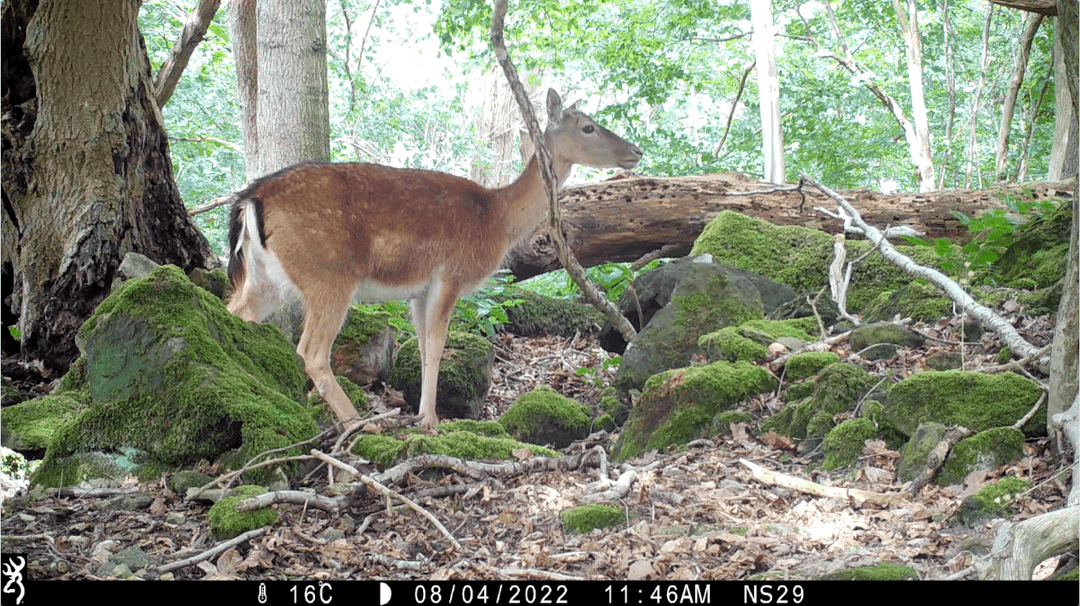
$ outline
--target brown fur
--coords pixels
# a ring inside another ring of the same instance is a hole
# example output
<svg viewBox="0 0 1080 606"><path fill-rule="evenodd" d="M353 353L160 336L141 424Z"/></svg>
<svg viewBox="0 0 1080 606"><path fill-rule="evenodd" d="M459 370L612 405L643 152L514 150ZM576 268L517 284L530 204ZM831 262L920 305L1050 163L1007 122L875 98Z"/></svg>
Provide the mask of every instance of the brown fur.
<svg viewBox="0 0 1080 606"><path fill-rule="evenodd" d="M442 173L365 164L301 164L257 181L238 195L230 218L230 274L236 291L228 309L246 320L261 321L282 298L269 267L276 261L304 299L305 325L298 349L308 374L341 421L352 424L358 415L334 379L329 366L329 351L355 294L367 299L410 298L420 347L422 366L422 425L432 428L437 421L434 392L450 314L458 297L480 286L498 267L508 249L544 219L548 204L535 158L516 182L502 189L489 190L469 180ZM641 151L571 108L564 110L557 94L549 90L549 127L545 135L561 186L573 163L632 168L640 159ZM252 216L259 225L246 225Z"/></svg>

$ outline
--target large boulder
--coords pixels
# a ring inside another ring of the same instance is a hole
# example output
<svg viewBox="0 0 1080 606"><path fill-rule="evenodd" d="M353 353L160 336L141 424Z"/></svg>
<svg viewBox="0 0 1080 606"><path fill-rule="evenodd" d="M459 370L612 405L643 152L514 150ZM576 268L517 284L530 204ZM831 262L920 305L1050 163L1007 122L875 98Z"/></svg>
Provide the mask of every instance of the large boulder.
<svg viewBox="0 0 1080 606"><path fill-rule="evenodd" d="M18 431L21 420L33 420L31 427L47 427L47 454L34 479L52 485L76 483L83 478L64 463L80 452L139 453L140 460L164 468L217 459L223 455L240 462L266 450L294 444L317 433L311 409L298 403L303 400L307 378L291 345L274 326L249 324L228 313L220 299L194 284L175 266L162 266L152 270L144 279L130 279L117 288L82 326L75 340L82 354L61 382L62 401L79 403L75 409L66 406L58 422L48 425L33 413L46 404L41 398L4 409L4 424ZM61 401L54 393L50 405Z"/></svg>
<svg viewBox="0 0 1080 606"><path fill-rule="evenodd" d="M452 330L448 332L440 361L436 395L437 414L441 418L454 418L477 419L481 416L483 402L491 383L494 350L490 342L478 335ZM418 412L421 395L421 366L417 339L413 337L402 344L397 351L389 382L394 388L402 391L406 402Z"/></svg>
<svg viewBox="0 0 1080 606"><path fill-rule="evenodd" d="M623 354L615 379L615 386L622 391L642 387L650 376L669 369L687 366L699 351L698 341L701 336L748 320L764 318L763 306L760 292L749 279L727 267L707 261L689 263L667 301L636 336Z"/></svg>
<svg viewBox="0 0 1080 606"><path fill-rule="evenodd" d="M727 424L716 422L720 415L732 409L752 395L777 388L777 381L766 369L744 362L717 362L712 364L674 369L651 377L645 385L641 396L636 403L612 451L613 460L622 460L643 454L648 451L686 443L694 439L712 436L727 428Z"/></svg>

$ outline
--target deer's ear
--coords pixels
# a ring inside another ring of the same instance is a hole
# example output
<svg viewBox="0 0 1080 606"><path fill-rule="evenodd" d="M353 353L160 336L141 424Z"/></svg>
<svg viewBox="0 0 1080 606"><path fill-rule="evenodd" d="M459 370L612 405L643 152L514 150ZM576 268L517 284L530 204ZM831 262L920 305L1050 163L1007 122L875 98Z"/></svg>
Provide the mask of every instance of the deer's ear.
<svg viewBox="0 0 1080 606"><path fill-rule="evenodd" d="M547 95L547 107L549 124L557 124L561 122L564 110L562 100L558 93L553 89L549 88Z"/></svg>
<svg viewBox="0 0 1080 606"><path fill-rule="evenodd" d="M571 110L582 111L584 101L583 99L579 99L566 108L567 111Z"/></svg>

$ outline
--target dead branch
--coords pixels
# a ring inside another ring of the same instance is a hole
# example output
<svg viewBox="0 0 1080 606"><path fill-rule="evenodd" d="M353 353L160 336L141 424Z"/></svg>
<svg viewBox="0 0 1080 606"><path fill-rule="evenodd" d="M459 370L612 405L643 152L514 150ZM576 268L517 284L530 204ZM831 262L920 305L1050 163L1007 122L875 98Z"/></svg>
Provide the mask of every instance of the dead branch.
<svg viewBox="0 0 1080 606"><path fill-rule="evenodd" d="M910 495L916 495L925 485L931 481L945 461L948 454L959 440L974 435L975 432L962 427L954 427L947 430L942 438L933 448L928 455L926 466L913 481L907 490Z"/></svg>
<svg viewBox="0 0 1080 606"><path fill-rule="evenodd" d="M881 231L865 223L856 209L842 197L827 187L807 178L806 182L817 188L840 205L851 218L854 225L860 229L875 247L880 247L881 255L907 273L926 279L942 290L947 296L958 304L970 315L991 330L997 333L1011 350L1022 357L1028 357L1039 350L1022 338L1011 324L988 308L977 302L953 281L937 270L916 264L913 260L899 252L887 241ZM1049 357L1039 360L1039 365L1044 372L1049 362Z"/></svg>
<svg viewBox="0 0 1080 606"><path fill-rule="evenodd" d="M207 550L186 559L157 567L158 574L169 572L207 560L235 546L267 532L268 527L260 527L247 532L217 545Z"/></svg>
<svg viewBox="0 0 1080 606"><path fill-rule="evenodd" d="M842 499L853 502L857 506L861 506L865 502L894 505L906 502L906 497L902 494L883 494L857 489L832 487L823 485L766 469L745 459L739 459L740 462L751 470L754 478L763 483L776 485L817 496Z"/></svg>
<svg viewBox="0 0 1080 606"><path fill-rule="evenodd" d="M390 489L373 479L360 473L357 469L335 458L312 448L311 452L312 456L322 461L346 471L368 486L387 497L394 498L405 504L428 520L459 550L463 549L461 545L437 518L408 498Z"/></svg>

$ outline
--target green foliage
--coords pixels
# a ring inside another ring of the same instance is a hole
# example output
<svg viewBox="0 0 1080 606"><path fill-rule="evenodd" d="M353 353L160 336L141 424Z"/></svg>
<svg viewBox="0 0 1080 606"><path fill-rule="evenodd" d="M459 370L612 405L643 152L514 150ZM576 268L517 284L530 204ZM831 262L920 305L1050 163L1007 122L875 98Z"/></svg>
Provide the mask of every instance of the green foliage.
<svg viewBox="0 0 1080 606"><path fill-rule="evenodd" d="M983 282L996 284L996 272L992 266L1013 242L1018 226L1034 218L1042 216L1056 209L1056 204L1047 200L1020 200L1011 197L1006 200L1007 209L990 209L973 218L958 212L952 213L967 229L971 238L964 245L957 245L944 238L936 238L932 243L922 238L906 236L907 241L915 245L932 247L938 258L938 264L946 273L960 277L962 285L969 285L975 276L983 276Z"/></svg>
<svg viewBox="0 0 1080 606"><path fill-rule="evenodd" d="M493 340L497 328L509 321L506 310L521 305L524 300L499 296L504 294L514 277L505 270L501 270L493 276L477 291L458 300L455 306L454 321L460 328Z"/></svg>

